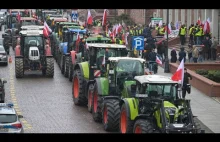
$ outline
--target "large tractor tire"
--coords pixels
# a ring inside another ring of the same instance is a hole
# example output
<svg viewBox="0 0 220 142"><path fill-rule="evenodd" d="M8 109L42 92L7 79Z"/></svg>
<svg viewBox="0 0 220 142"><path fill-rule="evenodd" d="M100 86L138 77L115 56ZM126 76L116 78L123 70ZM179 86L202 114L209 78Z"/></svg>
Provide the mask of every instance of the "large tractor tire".
<svg viewBox="0 0 220 142"><path fill-rule="evenodd" d="M92 112L93 118L95 122L102 122L102 108L101 110L102 106L102 97L98 95L98 89L97 84L95 84L93 92L93 99L92 108Z"/></svg>
<svg viewBox="0 0 220 142"><path fill-rule="evenodd" d="M24 69L23 58L15 58L15 70L16 78L22 78L24 75Z"/></svg>
<svg viewBox="0 0 220 142"><path fill-rule="evenodd" d="M120 126L120 132L123 133L132 133L133 131L134 121L132 120L130 120L129 113L129 108L125 106L127 105L123 104L121 108L120 119L119 128Z"/></svg>
<svg viewBox="0 0 220 142"><path fill-rule="evenodd" d="M154 128L152 124L153 123L149 123L151 122L145 119L139 119L135 122L133 132L136 133L158 133L158 131L154 129Z"/></svg>
<svg viewBox="0 0 220 142"><path fill-rule="evenodd" d="M119 129L120 112L119 100L113 99L109 99L104 102L103 115L102 114L103 118L102 121L103 119L104 130L109 131L118 131Z"/></svg>
<svg viewBox="0 0 220 142"><path fill-rule="evenodd" d="M73 70L72 57L70 56L69 60L69 64L68 77L69 81L72 82L73 76Z"/></svg>
<svg viewBox="0 0 220 142"><path fill-rule="evenodd" d="M65 65L64 72L64 76L68 78L69 72L69 66L70 56L65 56L65 63L64 67Z"/></svg>
<svg viewBox="0 0 220 142"><path fill-rule="evenodd" d="M46 58L46 76L49 77L53 77L54 75L54 59L52 58Z"/></svg>
<svg viewBox="0 0 220 142"><path fill-rule="evenodd" d="M84 95L83 81L83 77L79 69L78 69L76 70L75 70L74 74L73 83L72 90L73 96L73 100L75 105L85 105L86 103L86 99Z"/></svg>
<svg viewBox="0 0 220 142"><path fill-rule="evenodd" d="M91 114L92 110L93 96L94 85L92 84L90 84L88 88L87 95L88 93L88 102L87 107L88 105L88 110Z"/></svg>
<svg viewBox="0 0 220 142"><path fill-rule="evenodd" d="M201 126L197 118L195 117L194 116L193 120L195 124L196 130L195 134L196 133L201 133Z"/></svg>
<svg viewBox="0 0 220 142"><path fill-rule="evenodd" d="M61 53L60 59L60 63L61 73L64 74L65 68L65 61L64 63L65 59L65 55L64 57Z"/></svg>

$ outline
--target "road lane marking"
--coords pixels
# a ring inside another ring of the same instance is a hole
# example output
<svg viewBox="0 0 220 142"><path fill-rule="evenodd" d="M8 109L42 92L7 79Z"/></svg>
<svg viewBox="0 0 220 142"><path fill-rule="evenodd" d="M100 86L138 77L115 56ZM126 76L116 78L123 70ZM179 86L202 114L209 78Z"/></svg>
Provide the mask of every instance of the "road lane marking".
<svg viewBox="0 0 220 142"><path fill-rule="evenodd" d="M10 72L9 70L10 74L10 93L11 99L13 102L15 110L18 115L22 115L22 113L19 108L17 101L16 95L15 92L14 77L14 72L12 67L10 64ZM23 125L24 130L31 129L32 127L32 125L27 122L23 117L21 120L21 122Z"/></svg>

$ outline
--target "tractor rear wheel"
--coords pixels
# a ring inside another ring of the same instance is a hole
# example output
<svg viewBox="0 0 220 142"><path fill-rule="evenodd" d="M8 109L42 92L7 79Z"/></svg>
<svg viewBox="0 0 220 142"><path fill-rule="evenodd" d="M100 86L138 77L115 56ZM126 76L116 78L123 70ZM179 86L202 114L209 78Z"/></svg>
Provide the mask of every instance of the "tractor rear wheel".
<svg viewBox="0 0 220 142"><path fill-rule="evenodd" d="M120 126L120 132L123 133L132 133L133 129L134 122L132 119L131 121L129 115L128 111L129 113L129 108L125 106L127 105L123 104L121 108L120 119L119 128Z"/></svg>
<svg viewBox="0 0 220 142"><path fill-rule="evenodd" d="M101 122L102 120L102 113L101 109L102 105L102 97L98 95L98 88L96 83L94 87L93 97L92 112L93 118L95 122Z"/></svg>
<svg viewBox="0 0 220 142"><path fill-rule="evenodd" d="M64 71L64 76L67 77L68 77L69 73L69 64L70 56L65 56L65 61L64 68L65 66Z"/></svg>
<svg viewBox="0 0 220 142"><path fill-rule="evenodd" d="M88 93L88 110L91 114L92 110L92 107L93 97L93 93L94 87L93 89L94 85L92 84L90 84L88 88L87 95Z"/></svg>
<svg viewBox="0 0 220 142"><path fill-rule="evenodd" d="M151 122L145 119L139 119L135 122L133 132L136 133L155 133L159 132L155 130L152 124L153 123L149 123Z"/></svg>
<svg viewBox="0 0 220 142"><path fill-rule="evenodd" d="M118 131L119 129L119 124L120 114L120 110L119 101L115 99L109 99L104 102L103 114L102 117L103 115L103 119L104 129L107 131Z"/></svg>
<svg viewBox="0 0 220 142"><path fill-rule="evenodd" d="M73 80L72 91L74 104L77 105L85 105L86 103L86 99L84 95L83 81L83 77L79 69L77 69L76 71L75 69Z"/></svg>
<svg viewBox="0 0 220 142"><path fill-rule="evenodd" d="M65 61L64 63L65 59L65 55L64 57L63 54L61 54L60 59L60 63L61 73L64 74L65 65Z"/></svg>
<svg viewBox="0 0 220 142"><path fill-rule="evenodd" d="M196 133L201 133L201 126L197 118L195 117L194 116L193 120L195 124L196 130L195 134Z"/></svg>
<svg viewBox="0 0 220 142"><path fill-rule="evenodd" d="M72 81L73 77L73 70L72 57L70 55L69 61L69 65L68 76L70 83Z"/></svg>
<svg viewBox="0 0 220 142"><path fill-rule="evenodd" d="M46 58L46 76L49 77L53 77L54 75L54 59L52 58Z"/></svg>
<svg viewBox="0 0 220 142"><path fill-rule="evenodd" d="M24 75L24 71L23 58L15 58L15 68L16 78L22 78Z"/></svg>

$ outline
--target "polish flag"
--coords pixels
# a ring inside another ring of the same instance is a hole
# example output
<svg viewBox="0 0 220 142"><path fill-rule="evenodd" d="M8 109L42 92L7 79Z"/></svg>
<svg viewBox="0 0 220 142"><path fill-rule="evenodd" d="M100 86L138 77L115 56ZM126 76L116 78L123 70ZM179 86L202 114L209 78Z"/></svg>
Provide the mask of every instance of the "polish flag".
<svg viewBox="0 0 220 142"><path fill-rule="evenodd" d="M47 24L45 20L44 25L44 26L48 32L49 33L53 32L52 31L48 25Z"/></svg>
<svg viewBox="0 0 220 142"><path fill-rule="evenodd" d="M161 27L162 25L162 20L160 20L158 26Z"/></svg>
<svg viewBox="0 0 220 142"><path fill-rule="evenodd" d="M87 24L92 25L93 20L90 10L88 10L87 20Z"/></svg>
<svg viewBox="0 0 220 142"><path fill-rule="evenodd" d="M181 81L181 84L183 84L184 72L184 60L183 58L177 70L173 75L171 78L173 81Z"/></svg>
<svg viewBox="0 0 220 142"><path fill-rule="evenodd" d="M205 23L204 26L203 30L205 34L206 33L210 33L211 29L210 28L210 19L208 18Z"/></svg>
<svg viewBox="0 0 220 142"><path fill-rule="evenodd" d="M46 22L44 22L43 34L47 39L52 31L49 27Z"/></svg>
<svg viewBox="0 0 220 142"><path fill-rule="evenodd" d="M198 25L202 24L201 23L200 16L197 21Z"/></svg>
<svg viewBox="0 0 220 142"><path fill-rule="evenodd" d="M158 56L156 56L156 62L161 65L162 65L162 61L160 60Z"/></svg>
<svg viewBox="0 0 220 142"><path fill-rule="evenodd" d="M122 30L122 26L119 22L117 29L117 33L120 33Z"/></svg>
<svg viewBox="0 0 220 142"><path fill-rule="evenodd" d="M21 19L20 10L17 14L17 19L19 23Z"/></svg>
<svg viewBox="0 0 220 142"><path fill-rule="evenodd" d="M168 27L168 29L166 25L165 27L165 31L167 32L167 30L169 35L171 32L171 26L169 22Z"/></svg>
<svg viewBox="0 0 220 142"><path fill-rule="evenodd" d="M102 25L102 26L106 25L107 19L107 9L105 9L103 14Z"/></svg>

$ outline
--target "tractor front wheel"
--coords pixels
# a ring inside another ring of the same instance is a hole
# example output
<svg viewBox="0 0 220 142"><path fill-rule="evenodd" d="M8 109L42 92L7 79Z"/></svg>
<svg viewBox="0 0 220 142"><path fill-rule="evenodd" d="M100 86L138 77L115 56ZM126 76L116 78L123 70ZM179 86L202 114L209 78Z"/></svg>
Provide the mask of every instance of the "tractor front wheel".
<svg viewBox="0 0 220 142"><path fill-rule="evenodd" d="M136 133L157 133L157 130L156 132L153 126L150 122L150 121L144 119L140 119L135 122L133 132Z"/></svg>
<svg viewBox="0 0 220 142"><path fill-rule="evenodd" d="M103 115L101 116L103 116L103 120L104 128L106 131L118 131L119 129L119 124L120 114L120 110L119 101L114 99L108 99L110 100L106 100L104 103Z"/></svg>
<svg viewBox="0 0 220 142"><path fill-rule="evenodd" d="M120 119L120 125L119 123L120 128L120 132L123 133L132 133L133 129L134 121L130 120L129 114L128 111L129 113L129 108L125 106L127 105L123 104L121 108Z"/></svg>
<svg viewBox="0 0 220 142"><path fill-rule="evenodd" d="M76 71L75 69L73 80L72 91L74 104L77 105L85 105L86 103L86 99L84 95L83 82L83 78L81 73L79 69L77 69Z"/></svg>
<svg viewBox="0 0 220 142"><path fill-rule="evenodd" d="M24 69L23 58L15 58L15 70L16 78L22 78L24 75Z"/></svg>
<svg viewBox="0 0 220 142"><path fill-rule="evenodd" d="M93 118L95 122L101 122L102 120L102 113L101 109L102 105L102 97L98 95L98 91L97 84L95 84L94 88L93 97L92 112Z"/></svg>
<svg viewBox="0 0 220 142"><path fill-rule="evenodd" d="M46 76L49 77L53 77L54 75L54 59L50 57L51 58L46 58Z"/></svg>
<svg viewBox="0 0 220 142"><path fill-rule="evenodd" d="M65 62L64 67L65 65L64 72L64 76L67 77L68 77L69 73L69 64L70 56L65 56Z"/></svg>

